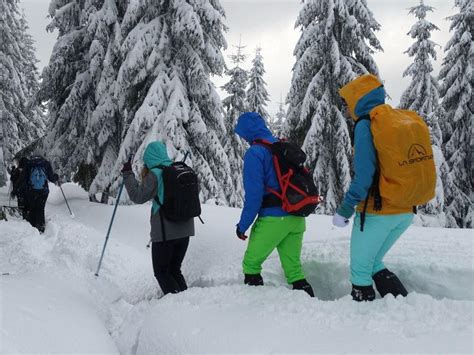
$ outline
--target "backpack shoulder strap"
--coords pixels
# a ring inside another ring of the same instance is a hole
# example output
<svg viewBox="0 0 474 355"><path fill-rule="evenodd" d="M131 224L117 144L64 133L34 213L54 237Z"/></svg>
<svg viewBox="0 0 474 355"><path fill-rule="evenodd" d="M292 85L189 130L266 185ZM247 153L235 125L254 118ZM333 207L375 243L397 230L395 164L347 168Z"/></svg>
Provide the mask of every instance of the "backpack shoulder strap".
<svg viewBox="0 0 474 355"><path fill-rule="evenodd" d="M257 145L266 148L273 156L275 152L274 148L276 147L271 142L263 139L262 139L257 139L251 143L251 146ZM280 142L280 140L279 140L276 142L274 143Z"/></svg>
<svg viewBox="0 0 474 355"><path fill-rule="evenodd" d="M370 123L371 119L369 115L365 115L363 116L362 116L355 122L354 127L354 133L356 128L357 124L363 121L369 121Z"/></svg>
<svg viewBox="0 0 474 355"><path fill-rule="evenodd" d="M258 139L254 140L251 144L252 145L259 145L267 147L272 146L270 145L274 144L269 141L264 139Z"/></svg>
<svg viewBox="0 0 474 355"><path fill-rule="evenodd" d="M355 141L355 134L356 128L359 123L363 121L371 121L370 117L369 115L366 115L362 116L355 122L353 126L352 131L350 131L350 136L352 144L352 147L354 147Z"/></svg>

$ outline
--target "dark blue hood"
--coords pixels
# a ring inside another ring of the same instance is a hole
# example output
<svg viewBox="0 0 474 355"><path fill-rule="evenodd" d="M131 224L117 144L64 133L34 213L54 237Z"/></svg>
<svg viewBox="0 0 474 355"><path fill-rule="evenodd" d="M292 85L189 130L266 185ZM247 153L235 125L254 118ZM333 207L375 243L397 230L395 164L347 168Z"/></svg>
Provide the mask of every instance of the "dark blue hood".
<svg viewBox="0 0 474 355"><path fill-rule="evenodd" d="M249 143L253 142L257 139L261 139L269 141L273 143L276 139L267 127L264 119L256 112L246 112L241 115L238 120L237 124L235 128L235 132Z"/></svg>

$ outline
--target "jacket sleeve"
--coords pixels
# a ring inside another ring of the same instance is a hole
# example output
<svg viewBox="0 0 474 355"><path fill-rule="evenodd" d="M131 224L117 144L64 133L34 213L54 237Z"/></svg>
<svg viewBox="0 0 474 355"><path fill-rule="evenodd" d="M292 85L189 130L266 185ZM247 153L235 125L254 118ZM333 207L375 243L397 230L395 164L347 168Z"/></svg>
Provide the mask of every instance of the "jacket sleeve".
<svg viewBox="0 0 474 355"><path fill-rule="evenodd" d="M56 179L57 175L55 174L54 173L51 164L49 161L45 161L46 173L47 177L50 182L54 183L58 180Z"/></svg>
<svg viewBox="0 0 474 355"><path fill-rule="evenodd" d="M349 218L353 215L356 205L367 198L370 188L372 184L377 165L377 157L370 128L370 121L364 120L356 125L355 133L354 156L354 170L355 174L348 191L345 195L342 205L338 208L337 213L344 217Z"/></svg>
<svg viewBox="0 0 474 355"><path fill-rule="evenodd" d="M127 172L122 175L124 180L126 189L130 198L133 202L138 204L142 204L153 199L156 195L157 185L157 180L155 175L150 172L144 179L142 185L137 181L133 173L134 172Z"/></svg>
<svg viewBox="0 0 474 355"><path fill-rule="evenodd" d="M255 219L261 207L263 197L265 190L263 164L264 155L257 149L251 147L244 156L243 180L245 193L245 200L243 209L240 220L238 224L239 230L244 233L251 225Z"/></svg>

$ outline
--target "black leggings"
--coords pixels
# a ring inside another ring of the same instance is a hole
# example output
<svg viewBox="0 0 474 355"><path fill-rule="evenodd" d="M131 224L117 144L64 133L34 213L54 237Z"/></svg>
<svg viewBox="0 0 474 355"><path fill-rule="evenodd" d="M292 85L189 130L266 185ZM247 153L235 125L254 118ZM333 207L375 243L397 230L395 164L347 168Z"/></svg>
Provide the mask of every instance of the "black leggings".
<svg viewBox="0 0 474 355"><path fill-rule="evenodd" d="M161 242L152 242L152 258L154 274L164 294L181 292L187 289L186 282L182 274L181 269L182 262L185 256L189 243L189 237L179 239Z"/></svg>

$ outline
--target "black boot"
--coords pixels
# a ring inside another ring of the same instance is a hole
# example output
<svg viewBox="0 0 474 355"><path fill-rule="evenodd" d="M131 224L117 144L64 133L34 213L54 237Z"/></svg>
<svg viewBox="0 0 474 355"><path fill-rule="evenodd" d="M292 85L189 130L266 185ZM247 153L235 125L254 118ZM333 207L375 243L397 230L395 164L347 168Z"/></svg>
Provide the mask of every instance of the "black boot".
<svg viewBox="0 0 474 355"><path fill-rule="evenodd" d="M264 284L263 279L260 274L245 274L244 281L245 284L252 286L263 286Z"/></svg>
<svg viewBox="0 0 474 355"><path fill-rule="evenodd" d="M384 269L376 273L373 277L372 277L375 283L377 290L382 297L388 294L392 294L395 297L399 295L406 297L408 293L406 289L396 275L387 269Z"/></svg>
<svg viewBox="0 0 474 355"><path fill-rule="evenodd" d="M164 295L171 293L175 294L180 292L180 288L177 283L176 281L169 272L165 271L161 272L157 271L156 273L155 271L155 276Z"/></svg>
<svg viewBox="0 0 474 355"><path fill-rule="evenodd" d="M315 297L313 290L311 286L306 280L307 279L303 279L292 283L293 287L293 290L302 290L306 292L310 297Z"/></svg>
<svg viewBox="0 0 474 355"><path fill-rule="evenodd" d="M354 301L360 302L365 301L373 301L375 298L375 292L372 286L360 286L352 285L352 290L351 295Z"/></svg>
<svg viewBox="0 0 474 355"><path fill-rule="evenodd" d="M178 285L180 293L181 292L187 290L187 288L188 288L184 277L181 272L182 271L174 271L173 273L172 271L172 276L176 282L177 286Z"/></svg>

